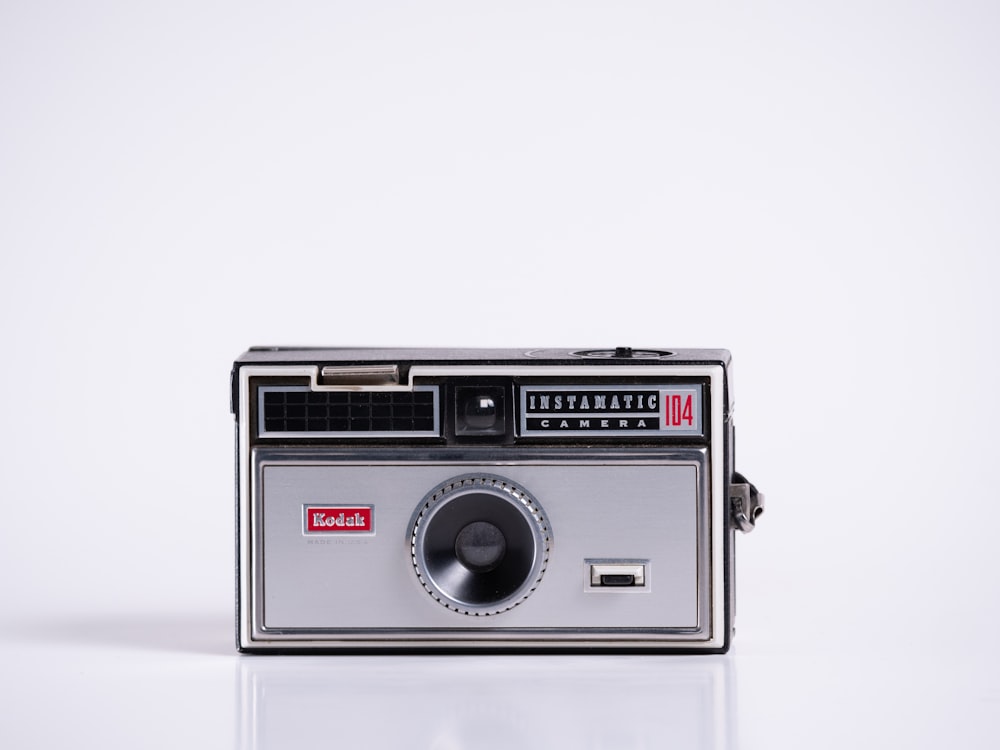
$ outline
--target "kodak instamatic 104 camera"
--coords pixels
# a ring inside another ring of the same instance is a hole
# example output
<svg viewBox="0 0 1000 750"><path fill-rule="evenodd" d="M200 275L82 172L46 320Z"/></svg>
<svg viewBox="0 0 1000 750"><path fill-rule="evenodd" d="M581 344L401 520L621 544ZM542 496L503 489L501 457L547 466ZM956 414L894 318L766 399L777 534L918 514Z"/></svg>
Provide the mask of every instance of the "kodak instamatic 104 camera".
<svg viewBox="0 0 1000 750"><path fill-rule="evenodd" d="M734 605L734 533L751 530L764 504L756 489L734 470L730 356L725 350L616 349L509 350L253 348L236 361L232 375L232 405L237 424L238 648L246 652L562 650L725 652L731 643Z"/></svg>

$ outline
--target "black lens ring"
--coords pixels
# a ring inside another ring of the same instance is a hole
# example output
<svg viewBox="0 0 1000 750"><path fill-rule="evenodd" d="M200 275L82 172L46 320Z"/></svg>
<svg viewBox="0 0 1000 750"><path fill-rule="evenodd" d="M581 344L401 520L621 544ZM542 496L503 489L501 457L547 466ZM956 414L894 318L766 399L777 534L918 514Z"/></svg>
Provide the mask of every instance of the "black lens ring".
<svg viewBox="0 0 1000 750"><path fill-rule="evenodd" d="M503 477L476 474L458 477L440 485L427 495L417 510L412 526L411 547L413 565L424 587L438 602L452 610L470 615L491 615L506 611L521 603L536 587L547 565L551 536L547 522L537 502L526 491ZM494 527L503 537L503 555L494 565L478 566L463 561L458 539L464 530L476 523Z"/></svg>

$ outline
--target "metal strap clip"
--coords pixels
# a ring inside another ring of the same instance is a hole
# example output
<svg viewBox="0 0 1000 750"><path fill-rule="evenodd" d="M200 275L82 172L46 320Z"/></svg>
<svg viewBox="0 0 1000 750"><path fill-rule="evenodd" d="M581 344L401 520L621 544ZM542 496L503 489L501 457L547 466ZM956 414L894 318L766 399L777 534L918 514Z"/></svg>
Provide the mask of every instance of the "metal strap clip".
<svg viewBox="0 0 1000 750"><path fill-rule="evenodd" d="M764 511L765 499L763 494L758 492L755 486L739 473L734 473L733 481L730 485L729 496L731 504L733 521L740 531L748 533L754 529L758 518Z"/></svg>

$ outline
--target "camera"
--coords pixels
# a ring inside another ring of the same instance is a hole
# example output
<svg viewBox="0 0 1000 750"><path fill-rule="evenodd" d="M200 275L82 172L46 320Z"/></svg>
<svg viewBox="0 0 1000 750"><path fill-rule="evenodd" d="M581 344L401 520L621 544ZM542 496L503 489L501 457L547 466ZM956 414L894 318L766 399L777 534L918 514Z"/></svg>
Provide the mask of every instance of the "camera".
<svg viewBox="0 0 1000 750"><path fill-rule="evenodd" d="M238 357L231 374L231 404L236 423L237 515L237 647L244 652L516 651L586 651L725 652L731 644L734 614L734 535L754 529L764 498L733 466L734 440L729 351L704 349L417 349L256 347Z"/></svg>

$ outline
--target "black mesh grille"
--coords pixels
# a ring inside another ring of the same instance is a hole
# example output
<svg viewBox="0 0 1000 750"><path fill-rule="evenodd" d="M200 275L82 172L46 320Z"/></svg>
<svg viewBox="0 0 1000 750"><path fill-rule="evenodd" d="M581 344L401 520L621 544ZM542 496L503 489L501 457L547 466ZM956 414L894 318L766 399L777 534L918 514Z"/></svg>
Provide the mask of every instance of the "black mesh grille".
<svg viewBox="0 0 1000 750"><path fill-rule="evenodd" d="M300 390L268 391L263 392L263 428L266 433L294 432L339 433L402 432L428 432L435 430L435 395L434 391L366 392L313 392Z"/></svg>

